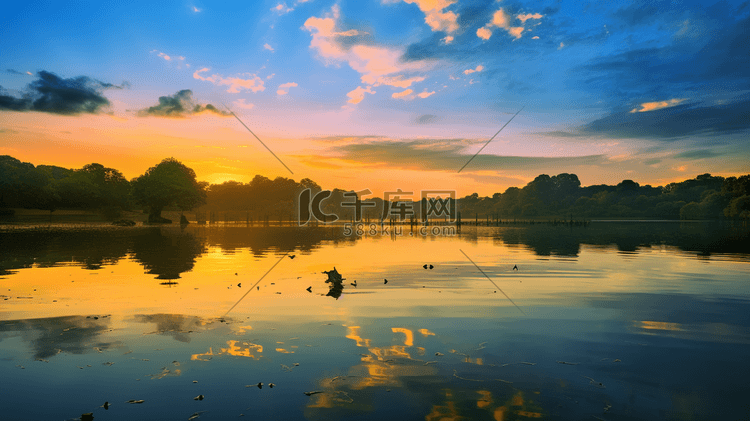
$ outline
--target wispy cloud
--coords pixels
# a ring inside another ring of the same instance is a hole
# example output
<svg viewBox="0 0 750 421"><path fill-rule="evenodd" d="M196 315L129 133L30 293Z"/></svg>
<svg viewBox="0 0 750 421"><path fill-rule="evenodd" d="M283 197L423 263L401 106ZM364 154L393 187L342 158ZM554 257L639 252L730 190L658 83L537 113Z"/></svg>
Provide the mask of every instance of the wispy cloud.
<svg viewBox="0 0 750 421"><path fill-rule="evenodd" d="M245 99L239 99L234 101L233 102L233 103L236 107L249 110L249 109L253 109L255 105L251 103L247 103Z"/></svg>
<svg viewBox="0 0 750 421"><path fill-rule="evenodd" d="M647 112L661 109L674 106L679 104L685 101L685 98L680 99L672 99L664 101L648 102L640 104L640 109L636 107L630 111L630 113L643 112Z"/></svg>
<svg viewBox="0 0 750 421"><path fill-rule="evenodd" d="M263 47L263 48L272 52L274 52L275 51L273 47L267 43L265 43Z"/></svg>
<svg viewBox="0 0 750 421"><path fill-rule="evenodd" d="M7 72L11 74L20 75L22 75L27 76L25 75L33 76L33 73L29 72L30 71L22 72L12 69L6 69Z"/></svg>
<svg viewBox="0 0 750 421"><path fill-rule="evenodd" d="M285 95L289 92L289 88L298 86L298 84L294 82L290 82L279 85L277 92L278 95Z"/></svg>
<svg viewBox="0 0 750 421"><path fill-rule="evenodd" d="M194 72L193 77L196 79L210 82L217 86L228 86L227 92L232 93L238 93L245 89L253 92L264 91L265 89L264 82L261 78L254 74L245 73L234 77L225 77L218 74L214 74L210 76L204 76L201 74L210 71L210 68L203 68ZM247 77L244 79L240 76Z"/></svg>

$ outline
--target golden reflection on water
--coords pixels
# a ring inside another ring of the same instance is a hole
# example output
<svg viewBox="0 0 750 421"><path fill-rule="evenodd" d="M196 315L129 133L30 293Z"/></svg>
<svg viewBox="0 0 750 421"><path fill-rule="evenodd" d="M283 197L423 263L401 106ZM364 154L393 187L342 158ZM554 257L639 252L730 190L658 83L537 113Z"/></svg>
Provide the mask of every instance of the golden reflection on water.
<svg viewBox="0 0 750 421"><path fill-rule="evenodd" d="M218 352L214 352L212 347L210 347L208 352L204 353L194 354L191 356L191 360L207 361L211 360L214 356L227 355L241 357L245 357L258 360L263 356L259 355L263 352L263 346L246 341L230 340L227 343L227 348L220 348Z"/></svg>

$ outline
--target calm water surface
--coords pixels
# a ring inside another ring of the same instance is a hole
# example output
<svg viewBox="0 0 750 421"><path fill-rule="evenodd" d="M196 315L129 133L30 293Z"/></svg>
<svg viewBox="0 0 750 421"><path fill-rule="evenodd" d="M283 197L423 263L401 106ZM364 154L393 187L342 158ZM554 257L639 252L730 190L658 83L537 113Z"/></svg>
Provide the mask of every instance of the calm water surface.
<svg viewBox="0 0 750 421"><path fill-rule="evenodd" d="M407 226L401 235L346 237L340 228L219 227L0 226L0 418L10 420L72 420L92 411L95 420L340 420L344 419L465 420L559 419L564 420L748 419L747 378L750 366L750 238L747 227L714 224L596 223L584 228L539 226L466 229L457 236L412 236ZM335 268L345 278L340 298L330 297L325 273ZM466 253L497 285L501 292L462 253Z"/></svg>

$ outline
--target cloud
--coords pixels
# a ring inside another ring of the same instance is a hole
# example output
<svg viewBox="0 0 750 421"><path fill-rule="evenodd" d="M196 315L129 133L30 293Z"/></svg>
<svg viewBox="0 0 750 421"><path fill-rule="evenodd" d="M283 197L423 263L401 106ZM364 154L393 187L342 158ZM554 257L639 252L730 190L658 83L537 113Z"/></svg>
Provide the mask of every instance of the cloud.
<svg viewBox="0 0 750 421"><path fill-rule="evenodd" d="M392 94L392 97L396 99L406 99L404 100L410 99L409 96L413 93L413 89L408 89L402 92Z"/></svg>
<svg viewBox="0 0 750 421"><path fill-rule="evenodd" d="M462 72L466 75L468 75L475 72L480 72L485 68L481 65L479 65L474 69L467 69Z"/></svg>
<svg viewBox="0 0 750 421"><path fill-rule="evenodd" d="M636 108L632 109L629 113L645 112L657 110L677 105L686 100L687 99L673 99L665 101L649 102L643 103L640 105L640 109Z"/></svg>
<svg viewBox="0 0 750 421"><path fill-rule="evenodd" d="M632 112L628 111L616 112L587 124L580 128L582 133L603 135L613 138L642 138L662 140L673 140L695 135L712 135L747 132L750 128L750 95L746 94L730 101L706 103L681 104L657 109L647 112Z"/></svg>
<svg viewBox="0 0 750 421"><path fill-rule="evenodd" d="M367 141L352 140L332 146L330 150L337 158L354 164L378 166L387 164L391 169L398 168L434 171L457 171L478 150L480 141L465 139L439 139L407 140L375 139ZM609 163L605 155L590 155L571 157L538 157L504 156L485 154L478 154L466 171L509 170L549 171L549 167L595 165Z"/></svg>
<svg viewBox="0 0 750 421"><path fill-rule="evenodd" d="M717 152L712 150L704 149L699 150L687 151L674 155L674 158L693 160L722 156L723 154Z"/></svg>
<svg viewBox="0 0 750 421"><path fill-rule="evenodd" d="M484 40L488 40L492 34L492 28L497 27L505 30L512 36L517 39L521 38L525 29L524 26L513 26L511 25L512 16L508 15L503 8L501 8L494 12L490 21L485 25L477 30L477 36ZM522 24L523 25L530 19L539 19L544 16L538 13L534 14L517 15L517 19L521 20Z"/></svg>
<svg viewBox="0 0 750 421"><path fill-rule="evenodd" d="M429 114L425 114L416 118L415 123L420 124L427 124L432 123L437 120L437 116L435 115Z"/></svg>
<svg viewBox="0 0 750 421"><path fill-rule="evenodd" d="M60 77L53 73L40 70L37 74L38 79L30 83L21 98L5 94L0 90L0 109L4 109L16 111L36 111L67 115L85 113L96 114L103 108L111 104L103 95L103 91L109 89L121 89L128 86L127 82L119 86L103 82L84 76L66 79Z"/></svg>
<svg viewBox="0 0 750 421"><path fill-rule="evenodd" d="M149 108L143 109L138 112L138 116L154 116L159 117L182 118L202 113L211 113L217 115L226 117L232 114L222 111L210 104L203 105L197 104L193 101L191 90L182 90L171 96L165 96L159 97L158 104Z"/></svg>
<svg viewBox="0 0 750 421"><path fill-rule="evenodd" d="M491 30L485 27L480 27L482 28L477 29L476 33L478 37L484 40L487 40L491 38L492 32Z"/></svg>
<svg viewBox="0 0 750 421"><path fill-rule="evenodd" d="M517 15L517 17L521 22L525 24L526 21L530 19L540 19L544 16L538 13L533 14L529 13L530 14L521 14Z"/></svg>
<svg viewBox="0 0 750 421"><path fill-rule="evenodd" d="M199 13L203 10L198 8L194 6L193 6L193 12L198 13Z"/></svg>
<svg viewBox="0 0 750 421"><path fill-rule="evenodd" d="M286 95L288 92L290 87L297 87L298 85L297 83L293 82L288 82L290 83L286 83L279 85L277 92L278 95Z"/></svg>
<svg viewBox="0 0 750 421"><path fill-rule="evenodd" d="M441 40L446 44L450 44L454 41L454 37L449 35L445 37Z"/></svg>
<svg viewBox="0 0 750 421"><path fill-rule="evenodd" d="M245 109L249 109L247 110L254 108L254 104L250 103L246 103L246 99L238 99L233 102L234 105L240 108Z"/></svg>
<svg viewBox="0 0 750 421"><path fill-rule="evenodd" d="M246 73L244 74L249 79L243 79L240 77L226 77L216 74L207 77L200 74L211 70L208 68L203 68L193 73L193 78L210 82L217 86L228 85L227 93L238 93L242 90L248 90L253 92L264 91L265 89L264 82L258 75Z"/></svg>
<svg viewBox="0 0 750 421"><path fill-rule="evenodd" d="M324 18L311 17L306 20L303 26L312 36L310 48L316 51L319 57L330 64L347 63L351 68L359 73L361 82L372 86L387 85L398 87L405 84L409 85L414 82L424 80L421 76L409 78L405 77L405 73L425 69L429 63L425 61L417 61L405 62L401 60L404 50L397 48L377 45L370 42L366 43L355 38L364 33L352 30L342 31L337 29L337 21L340 16L340 8L335 4ZM364 97L362 92L358 91L356 98Z"/></svg>
<svg viewBox="0 0 750 421"><path fill-rule="evenodd" d="M433 32L438 31L443 31L449 33L459 30L459 26L457 20L459 16L455 13L451 11L443 11L448 7L457 2L454 0L402 0L406 3L411 4L416 4L425 15L425 23L430 27Z"/></svg>
<svg viewBox="0 0 750 421"><path fill-rule="evenodd" d="M557 49L558 50L560 50L565 47L565 44L562 42L561 41Z"/></svg>
<svg viewBox="0 0 750 421"><path fill-rule="evenodd" d="M263 48L272 52L276 51L274 49L274 48L267 43L265 44L264 44Z"/></svg>
<svg viewBox="0 0 750 421"><path fill-rule="evenodd" d="M394 87L402 88L407 88L413 84L425 80L425 77L418 76L418 77L407 78L403 75L399 75L394 77L379 77L375 83L374 86L386 85Z"/></svg>
<svg viewBox="0 0 750 421"><path fill-rule="evenodd" d="M12 69L6 69L7 72L12 74L19 75L33 75L30 71L22 72Z"/></svg>
<svg viewBox="0 0 750 421"><path fill-rule="evenodd" d="M284 3L280 3L278 4L272 8L270 10L281 15L288 13L294 10L293 8L289 7Z"/></svg>
<svg viewBox="0 0 750 421"><path fill-rule="evenodd" d="M429 92L427 92L426 90L418 94L417 95L417 96L423 99L428 97L436 93L435 91Z"/></svg>
<svg viewBox="0 0 750 421"><path fill-rule="evenodd" d="M347 93L347 95L350 99L346 102L353 104L357 104L363 100L365 96L365 93L374 94L377 92L373 91L371 86L367 86L365 89L360 86L355 89Z"/></svg>

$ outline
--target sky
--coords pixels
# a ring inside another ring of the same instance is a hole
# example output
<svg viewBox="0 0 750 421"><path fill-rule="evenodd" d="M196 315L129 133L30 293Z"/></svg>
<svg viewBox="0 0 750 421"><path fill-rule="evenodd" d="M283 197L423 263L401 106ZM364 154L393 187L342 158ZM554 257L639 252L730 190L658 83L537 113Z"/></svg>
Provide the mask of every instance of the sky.
<svg viewBox="0 0 750 421"><path fill-rule="evenodd" d="M30 163L79 168L94 161L119 170L131 179L170 156L195 169L198 179L215 183L230 180L249 182L254 176L310 178L325 188L382 191L456 190L458 195L491 195L512 186L521 187L540 174L576 173L583 185L616 184L627 178L643 184L662 185L706 173L728 176L750 173L750 3L746 1L565 1L384 0L380 1L279 0L244 2L15 2L4 6L0 36L0 152Z"/></svg>

